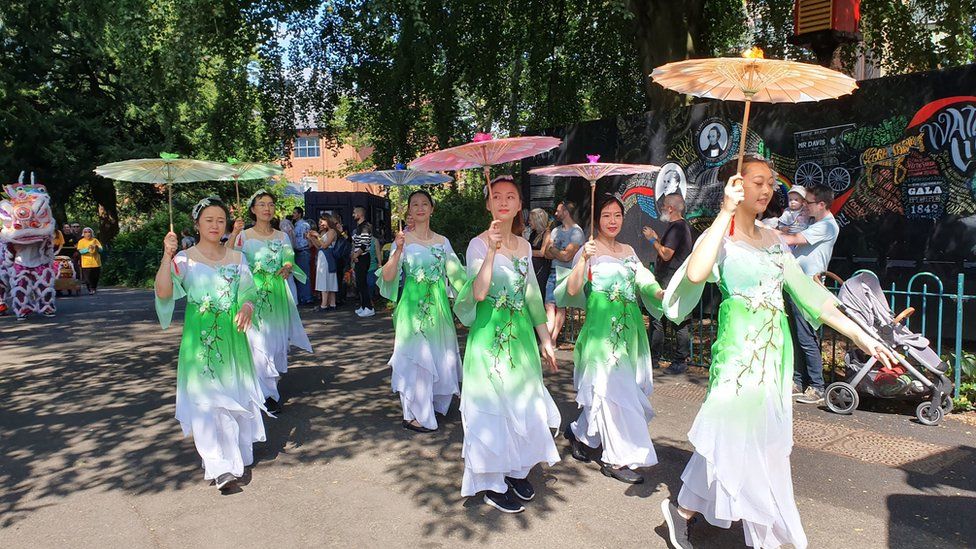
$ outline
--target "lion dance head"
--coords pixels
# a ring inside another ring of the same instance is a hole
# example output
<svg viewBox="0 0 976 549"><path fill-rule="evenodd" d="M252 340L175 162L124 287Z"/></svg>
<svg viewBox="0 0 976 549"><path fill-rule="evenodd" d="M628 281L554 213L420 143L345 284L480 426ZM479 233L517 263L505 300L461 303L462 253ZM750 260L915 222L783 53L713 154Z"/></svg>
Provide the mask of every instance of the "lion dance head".
<svg viewBox="0 0 976 549"><path fill-rule="evenodd" d="M27 245L34 244L53 239L56 229L53 214L50 205L50 198L44 186L39 184L34 184L32 175L32 184L23 184L23 173L20 179L17 185L8 185L4 188L9 199L0 201L0 240L14 244Z"/></svg>

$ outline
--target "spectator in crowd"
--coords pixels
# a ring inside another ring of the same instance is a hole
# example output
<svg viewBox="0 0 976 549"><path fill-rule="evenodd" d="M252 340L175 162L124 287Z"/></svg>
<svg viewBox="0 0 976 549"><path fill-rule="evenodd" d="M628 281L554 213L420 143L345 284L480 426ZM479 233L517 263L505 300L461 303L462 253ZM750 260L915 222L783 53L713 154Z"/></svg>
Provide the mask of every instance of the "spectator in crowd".
<svg viewBox="0 0 976 549"><path fill-rule="evenodd" d="M89 295L93 295L96 293L100 274L101 262L100 253L103 249L102 245L98 239L94 237L94 231L90 228L86 226L82 232L82 238L77 242L78 251L81 255L82 278L86 285Z"/></svg>
<svg viewBox="0 0 976 549"><path fill-rule="evenodd" d="M667 288L671 278L691 253L694 242L689 224L684 218L686 205L681 193L674 193L665 196L660 202L660 220L668 224L660 237L651 227L645 226L642 231L654 248L656 253L654 275L663 288ZM680 374L686 370L690 347L689 329L690 319L686 319L679 324L675 324L669 319L663 317L658 319L652 319L649 330L650 334L652 358L656 364L664 355L665 329L672 331L676 341L670 366L664 371L673 374Z"/></svg>
<svg viewBox="0 0 976 549"><path fill-rule="evenodd" d="M55 229L55 233L53 243L55 250L55 255L61 255L61 251L65 244L65 238L63 233L61 230Z"/></svg>
<svg viewBox="0 0 976 549"><path fill-rule="evenodd" d="M295 254L295 263L304 273L310 273L311 255L310 245L307 235L311 228L309 224L304 218L304 209L301 207L295 207L293 211L292 218L294 226L293 239ZM312 303L312 299L311 287L307 280L305 283L296 281L296 288L298 296L298 303L304 305Z"/></svg>
<svg viewBox="0 0 976 549"><path fill-rule="evenodd" d="M333 215L331 219L337 232L337 237L335 250L335 254L337 266L338 290L336 298L336 306L340 307L345 305L346 300L348 293L348 282L347 275L350 269L352 249L349 235L345 228L339 215Z"/></svg>
<svg viewBox="0 0 976 549"><path fill-rule="evenodd" d="M788 193L788 207L781 215L776 229L788 234L796 234L801 232L809 226L810 220L810 216L806 201L807 197L807 193L805 188L800 186L792 186Z"/></svg>
<svg viewBox="0 0 976 549"><path fill-rule="evenodd" d="M355 272L357 291L359 298L359 307L355 313L362 317L369 317L375 314L372 301L371 293L368 286L367 277L370 265L369 250L372 240L372 225L366 221L366 209L362 207L355 207L353 211L353 217L357 224L353 234L352 253L352 260Z"/></svg>
<svg viewBox="0 0 976 549"><path fill-rule="evenodd" d="M316 269L315 290L320 293L321 303L318 308L318 312L334 311L336 307L336 294L338 290L337 265L334 247L338 234L334 227L335 223L330 215L323 213L318 222L318 231L308 231L307 237L311 245L317 249L316 258Z"/></svg>
<svg viewBox="0 0 976 549"><path fill-rule="evenodd" d="M545 257L551 260L551 268L545 291L545 305L547 316L547 326L550 332L551 341L556 344L565 320L565 308L557 307L554 294L556 283L556 267L572 269L574 256L585 241L584 232L575 221L576 205L569 201L563 201L558 204L555 211L555 217L559 225L551 231L550 237L551 243L550 247L546 250Z"/></svg>
<svg viewBox="0 0 976 549"><path fill-rule="evenodd" d="M294 234L295 226L291 219L287 215L280 220L279 224L279 228L289 239L294 250Z"/></svg>
<svg viewBox="0 0 976 549"><path fill-rule="evenodd" d="M546 253L551 244L551 234L549 214L543 208L534 208L529 215L528 233L526 237L532 248L532 259L536 277L540 288L546 287L551 269L551 260L546 257Z"/></svg>
<svg viewBox="0 0 976 549"><path fill-rule="evenodd" d="M828 269L834 246L839 234L839 227L830 210L833 199L833 191L824 185L815 185L805 191L805 205L813 222L804 230L795 234L783 233L783 240L793 248L793 253L804 273L816 279ZM797 354L794 371L794 395L799 403L816 404L823 402L824 390L823 364L818 333L803 317L795 304L790 300L789 309L795 325L795 347Z"/></svg>
<svg viewBox="0 0 976 549"><path fill-rule="evenodd" d="M371 242L371 247L369 251L370 265L367 276L367 285L370 293L371 299L375 302L378 290L377 281L378 279L376 273L380 266L383 265L382 256L382 241L377 235L383 232L374 230Z"/></svg>
<svg viewBox="0 0 976 549"><path fill-rule="evenodd" d="M71 222L65 224L63 235L65 242L62 248L62 254L71 257L72 263L76 273L81 273L81 257L77 250L77 242L81 236L81 228L79 222Z"/></svg>
<svg viewBox="0 0 976 549"><path fill-rule="evenodd" d="M187 228L182 231L182 236L180 246L181 250L186 250L190 248L195 245L195 240L192 234L192 230Z"/></svg>

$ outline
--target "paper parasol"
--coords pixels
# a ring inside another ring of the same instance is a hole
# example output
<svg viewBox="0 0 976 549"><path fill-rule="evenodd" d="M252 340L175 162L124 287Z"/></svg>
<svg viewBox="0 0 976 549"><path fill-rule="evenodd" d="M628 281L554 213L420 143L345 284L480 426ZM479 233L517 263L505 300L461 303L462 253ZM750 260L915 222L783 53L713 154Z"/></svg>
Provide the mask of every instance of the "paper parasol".
<svg viewBox="0 0 976 549"><path fill-rule="evenodd" d="M111 163L96 167L94 171L97 175L115 180L140 183L163 184L168 187L170 231L173 232L172 209L172 185L176 183L187 183L203 181L220 180L233 174L231 167L223 163L181 158L176 154L161 153L159 158L135 159Z"/></svg>
<svg viewBox="0 0 976 549"><path fill-rule="evenodd" d="M654 81L667 89L694 96L721 100L744 101L745 105L738 155L737 172L741 171L751 103L755 101L767 103L789 103L812 102L835 98L852 93L857 87L856 81L851 77L822 66L784 60L764 59L762 50L754 47L746 52L739 58L724 58L694 59L670 63L654 69L651 76Z"/></svg>
<svg viewBox="0 0 976 549"><path fill-rule="evenodd" d="M529 170L529 174L545 176L570 177L579 177L589 181L591 191L590 214L590 239L594 239L594 218L596 181L604 177L612 176L631 175L655 171L660 168L654 165L634 164L606 163L599 162L600 155L587 155L588 163L540 167Z"/></svg>
<svg viewBox="0 0 976 549"><path fill-rule="evenodd" d="M235 184L235 190L238 206L240 206L239 180L244 180L265 179L283 174L284 170L280 165L268 163L241 162L235 158L228 158L227 164L233 171L234 174L218 179L224 181L234 180Z"/></svg>
<svg viewBox="0 0 976 549"><path fill-rule="evenodd" d="M435 185L449 182L454 180L448 175L419 170L407 170L403 164L398 163L393 170L381 170L358 173L345 177L350 181L358 183L383 185L388 186L421 185Z"/></svg>
<svg viewBox="0 0 976 549"><path fill-rule="evenodd" d="M563 141L559 138L544 136L534 136L514 137L495 139L488 133L477 133L472 142L427 154L409 163L409 167L432 171L442 171L466 169L482 167L487 184L490 184L490 166L519 160L548 151L560 145ZM489 207L492 192L488 191Z"/></svg>

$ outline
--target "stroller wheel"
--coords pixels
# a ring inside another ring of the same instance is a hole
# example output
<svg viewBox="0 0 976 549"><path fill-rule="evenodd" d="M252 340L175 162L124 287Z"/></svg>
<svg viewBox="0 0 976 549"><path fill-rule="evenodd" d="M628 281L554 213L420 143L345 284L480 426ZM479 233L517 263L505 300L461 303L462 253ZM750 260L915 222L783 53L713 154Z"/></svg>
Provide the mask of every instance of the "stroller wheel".
<svg viewBox="0 0 976 549"><path fill-rule="evenodd" d="M830 410L835 413L845 415L851 414L853 410L857 408L859 404L859 396L856 390L848 384L844 382L835 382L828 386L825 392L825 402Z"/></svg>
<svg viewBox="0 0 976 549"><path fill-rule="evenodd" d="M933 426L938 425L941 421L943 417L943 408L936 406L932 406L931 402L926 401L921 403L916 409L916 416L920 423L924 425Z"/></svg>

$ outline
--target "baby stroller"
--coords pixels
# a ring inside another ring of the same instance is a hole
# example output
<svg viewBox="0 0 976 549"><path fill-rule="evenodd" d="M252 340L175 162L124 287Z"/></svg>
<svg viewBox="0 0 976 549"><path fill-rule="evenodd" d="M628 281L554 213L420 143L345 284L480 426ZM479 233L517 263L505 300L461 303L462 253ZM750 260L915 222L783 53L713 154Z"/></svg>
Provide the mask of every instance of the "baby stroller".
<svg viewBox="0 0 976 549"><path fill-rule="evenodd" d="M842 283L838 294L839 310L899 357L899 362L890 368L883 367L877 360L855 348L845 355L846 381L832 383L825 390L825 401L831 412L848 415L859 405L859 392L875 397L892 399L921 400L914 413L921 424L937 425L952 408L951 392L953 385L945 375L948 366L930 346L926 338L909 330L901 322L915 311L911 306L897 316L893 315L876 277L869 273L857 274L845 282L828 272L828 275Z"/></svg>

